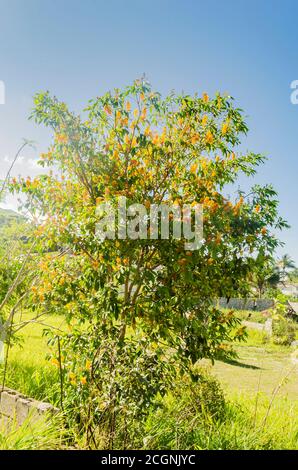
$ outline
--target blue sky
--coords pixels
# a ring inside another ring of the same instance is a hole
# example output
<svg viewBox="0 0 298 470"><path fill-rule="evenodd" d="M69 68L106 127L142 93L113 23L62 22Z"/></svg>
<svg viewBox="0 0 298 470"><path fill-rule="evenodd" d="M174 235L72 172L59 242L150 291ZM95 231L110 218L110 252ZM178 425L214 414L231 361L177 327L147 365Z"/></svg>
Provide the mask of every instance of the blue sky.
<svg viewBox="0 0 298 470"><path fill-rule="evenodd" d="M207 91L211 95L217 90L230 93L245 111L250 132L241 147L268 155L268 162L250 182L240 181L244 187L255 182L272 183L279 192L281 214L292 226L279 237L286 243L281 253L287 252L298 262L298 220L297 216L298 194L298 107L290 103L290 83L298 78L297 29L298 2L289 0L269 1L227 0L223 1L167 0L108 0L0 0L0 78L6 85L6 105L0 105L0 177L4 173L23 138L37 141L37 151L27 149L15 169L14 173L35 174L37 154L45 150L49 140L47 131L28 121L34 93L40 90L49 90L68 103L72 109L79 110L85 106L87 100L112 88L126 85L145 73L155 89L165 94L173 89L190 93ZM15 203L7 199L8 206Z"/></svg>

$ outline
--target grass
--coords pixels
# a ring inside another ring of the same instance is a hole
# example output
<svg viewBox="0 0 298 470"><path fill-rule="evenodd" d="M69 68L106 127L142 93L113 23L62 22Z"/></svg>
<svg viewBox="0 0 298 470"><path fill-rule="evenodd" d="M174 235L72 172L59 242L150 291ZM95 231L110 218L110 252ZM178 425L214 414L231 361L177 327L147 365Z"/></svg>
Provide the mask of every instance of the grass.
<svg viewBox="0 0 298 470"><path fill-rule="evenodd" d="M248 310L237 310L236 312L235 310L235 315L242 320L245 320L264 324L266 321L268 317L264 312ZM229 311L232 309L228 309L224 308L223 311Z"/></svg>
<svg viewBox="0 0 298 470"><path fill-rule="evenodd" d="M65 329L65 322L59 315L46 316L45 324L30 323L20 331L21 344L13 344L10 350L6 380L6 385L34 398L51 402L55 404L59 403L58 369L45 357L51 350L47 343L47 338L43 336L43 330L49 326L59 329ZM294 365L290 361L291 348L279 346L267 342L263 333L255 330L248 330L249 334L246 343L241 344L236 347L239 358L235 361L230 363L217 361L213 369L214 373L228 390L253 393L260 391L270 394ZM294 400L298 394L298 370L292 373L279 394L288 395ZM29 320L31 314L25 313L22 317L23 321ZM0 380L4 368L0 366Z"/></svg>
<svg viewBox="0 0 298 470"><path fill-rule="evenodd" d="M237 347L238 358L234 361L227 362L217 361L213 368L213 372L227 390L234 392L248 392L250 396L258 392L262 392L269 396L281 385L278 391L278 396L288 397L289 399L297 401L298 393L298 366L292 363L291 358L292 349L288 347L275 345L270 343L264 343L264 336L261 332L254 330L249 330L248 342L238 346Z"/></svg>
<svg viewBox="0 0 298 470"><path fill-rule="evenodd" d="M0 421L0 450L38 450L42 449L53 450L63 447L64 438L61 429L60 417L56 416L55 418L48 419L42 418L35 420L30 415L21 426L18 426L16 422L12 421L8 425L4 420Z"/></svg>
<svg viewBox="0 0 298 470"><path fill-rule="evenodd" d="M268 342L262 332L254 330L248 330L247 342L237 346L238 359L230 362L216 361L213 367L208 363L213 375L217 377L225 390L227 402L224 413L221 419L214 419L210 416L205 416L199 413L189 413L190 403L186 400L178 400L171 396L166 397L165 402L166 406L150 417L147 424L147 435L145 439L145 447L151 449L226 449L254 449L258 450L271 449L298 449L298 367L293 364L290 357L292 349L288 347L275 345ZM206 365L206 361L201 361L202 365Z"/></svg>
<svg viewBox="0 0 298 470"><path fill-rule="evenodd" d="M166 406L150 417L147 424L144 445L145 449L166 449L223 450L259 450L282 449L298 449L298 404L284 398L271 403L269 398L260 394L252 398L242 394L233 394L228 396L228 400L223 417L216 420L209 416L198 413L189 413L190 404L185 401L177 401L168 396Z"/></svg>
<svg viewBox="0 0 298 470"><path fill-rule="evenodd" d="M59 399L58 374L58 369L45 357L52 351L47 343L47 339L43 334L44 329L50 327L61 329L65 327L64 321L59 315L46 316L45 324L37 323L30 323L21 330L19 334L19 341L11 346L9 350L8 361L5 384L8 387L18 390L28 396L41 400L57 404ZM22 317L22 321L27 321L33 316L28 313L23 313ZM3 365L0 365L0 384L3 380Z"/></svg>
<svg viewBox="0 0 298 470"><path fill-rule="evenodd" d="M298 449L298 371L290 360L291 348L268 343L263 333L255 330L248 330L247 342L236 346L238 357L235 361L226 362L216 361L211 373L218 378L224 389L227 399L224 414L220 420L193 409L193 405L187 397L178 398L171 395L166 396L160 409L151 413L147 422L143 442L139 445L147 449ZM51 402L57 405L59 401L59 384L58 369L45 357L51 350L47 343L47 338L42 335L44 328L50 326L64 330L65 324L62 318L58 316L47 316L45 325L35 323L27 326L20 332L21 344L13 344L9 352L9 356L6 385L34 398ZM61 445L61 438L54 431L59 428L53 423L43 424L38 428L28 422L20 428L13 428L5 434L0 424L0 449L19 449L56 448ZM24 314L22 320L29 320L29 314Z"/></svg>

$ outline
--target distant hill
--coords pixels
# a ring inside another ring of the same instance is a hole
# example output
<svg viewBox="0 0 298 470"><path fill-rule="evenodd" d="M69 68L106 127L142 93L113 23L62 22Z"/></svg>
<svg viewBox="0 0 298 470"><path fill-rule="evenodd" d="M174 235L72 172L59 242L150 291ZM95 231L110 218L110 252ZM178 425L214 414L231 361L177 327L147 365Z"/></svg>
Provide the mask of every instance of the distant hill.
<svg viewBox="0 0 298 470"><path fill-rule="evenodd" d="M24 217L17 213L12 210L2 209L0 207L0 227L8 226L15 222L22 222L24 219Z"/></svg>

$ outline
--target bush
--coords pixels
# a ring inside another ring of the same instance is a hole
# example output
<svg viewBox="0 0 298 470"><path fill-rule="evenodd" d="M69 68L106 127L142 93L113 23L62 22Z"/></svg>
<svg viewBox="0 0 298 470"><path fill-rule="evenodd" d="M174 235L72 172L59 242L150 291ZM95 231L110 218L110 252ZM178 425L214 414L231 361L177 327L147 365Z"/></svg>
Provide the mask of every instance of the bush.
<svg viewBox="0 0 298 470"><path fill-rule="evenodd" d="M219 381L213 376L209 372L207 368L198 367L193 369L192 378L192 382L187 376L183 382L178 385L174 391L175 398L185 404L190 415L199 414L203 414L215 419L219 419L223 415L225 408L225 396Z"/></svg>
<svg viewBox="0 0 298 470"><path fill-rule="evenodd" d="M293 322L287 318L287 309L288 311L287 297L283 295L279 295L275 302L275 307L272 311L272 316L273 322L272 326L273 334L273 343L275 344L289 346L295 339L295 328Z"/></svg>
<svg viewBox="0 0 298 470"><path fill-rule="evenodd" d="M34 311L57 312L67 316L70 332L62 335L58 355L52 359L60 367L64 388L63 401L71 423L75 423L81 433L85 433L88 446L99 447L97 433L106 432L106 448L126 447L133 423L141 424L155 403L156 396L170 390L176 372L185 371L201 358L231 358L231 342L245 339L245 330L233 313L224 315L210 299L247 293L246 275L260 266L260 260L253 256L255 250L272 251L279 242L270 235L270 229L287 225L278 217L276 193L271 186L254 186L247 196L241 191L229 201L223 188L237 180L239 172L251 175L264 159L262 155L253 153L242 155L233 152L248 131L241 110L233 106L232 98L218 94L211 100L205 92L202 97L172 94L164 99L144 80L137 80L129 88L108 93L89 102L84 122L48 92L35 95L32 118L53 130L54 138L48 152L41 155L40 165L54 171L48 175L42 173L34 179L12 179L9 187L12 193L25 195L24 207L33 214L38 214L34 228L35 250L42 257L32 274L39 282L31 288L28 302ZM167 237L162 236L160 225L147 212L147 208L163 205L169 212L192 207L194 217L182 216L195 229L200 215L196 202L204 206L204 241L201 245L199 231L191 244L183 229L183 238L177 239L174 228L181 218L168 219L170 229ZM205 405L211 411L212 399L208 400L209 382L198 378L200 394L194 402L201 411ZM116 242L105 218L108 212L113 217L121 206L125 215L114 219L117 236ZM134 219L126 218L127 210L137 203ZM252 256L234 255L243 252Z"/></svg>
<svg viewBox="0 0 298 470"><path fill-rule="evenodd" d="M61 366L63 385L63 406L66 413L67 426L80 438L82 447L93 449L133 449L143 434L144 423L148 415L156 405L157 398L163 396L170 387L176 372L171 359L166 357L166 352L159 347L152 348L146 338L140 337L126 338L120 346L112 335L106 340L98 330L89 329L88 331L77 330L75 334L60 337L63 362ZM58 338L54 336L49 340L54 345Z"/></svg>
<svg viewBox="0 0 298 470"><path fill-rule="evenodd" d="M270 400L264 394L253 397L245 395L241 396L234 396L226 402L221 419L212 419L210 415L199 412L191 415L188 411L192 405L190 395L182 401L172 396L167 398L164 402L165 406L150 416L147 422L146 433L144 440L145 449L222 450L249 450L298 449L297 424L297 405L285 399L279 399L271 405Z"/></svg>
<svg viewBox="0 0 298 470"><path fill-rule="evenodd" d="M291 321L289 321L283 318L279 318L281 319L275 320L273 322L273 342L274 344L283 345L290 345L295 339L295 328Z"/></svg>

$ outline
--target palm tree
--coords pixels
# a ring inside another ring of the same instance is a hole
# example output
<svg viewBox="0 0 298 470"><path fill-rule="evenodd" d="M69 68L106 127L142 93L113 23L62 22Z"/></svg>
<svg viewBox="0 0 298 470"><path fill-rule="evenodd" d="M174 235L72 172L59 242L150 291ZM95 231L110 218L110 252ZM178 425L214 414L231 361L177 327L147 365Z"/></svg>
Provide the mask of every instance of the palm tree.
<svg viewBox="0 0 298 470"><path fill-rule="evenodd" d="M256 266L252 273L250 273L249 278L250 283L256 292L258 293L258 297L261 299L265 292L269 288L276 289L278 285L281 281L281 271L277 266L274 260L271 256L267 256L260 252L256 259Z"/></svg>
<svg viewBox="0 0 298 470"><path fill-rule="evenodd" d="M268 288L276 289L281 280L281 274L279 269L275 266L269 263L264 265L260 268L255 271L252 278L252 284L258 292L258 298L262 298L263 295Z"/></svg>
<svg viewBox="0 0 298 470"><path fill-rule="evenodd" d="M277 265L279 268L281 272L281 275L283 279L286 279L288 275L288 271L296 268L295 262L294 262L288 254L285 254L278 260Z"/></svg>
<svg viewBox="0 0 298 470"><path fill-rule="evenodd" d="M297 267L293 269L289 274L289 278L291 282L298 283L298 269Z"/></svg>

